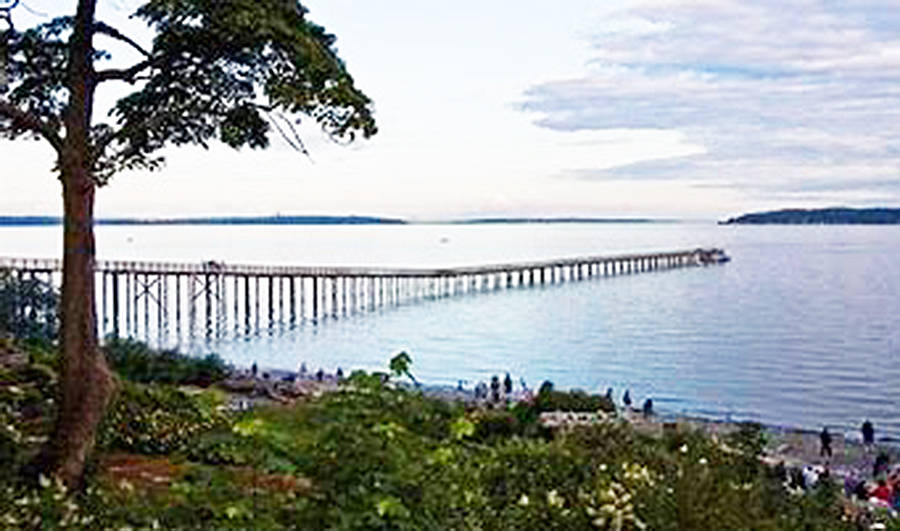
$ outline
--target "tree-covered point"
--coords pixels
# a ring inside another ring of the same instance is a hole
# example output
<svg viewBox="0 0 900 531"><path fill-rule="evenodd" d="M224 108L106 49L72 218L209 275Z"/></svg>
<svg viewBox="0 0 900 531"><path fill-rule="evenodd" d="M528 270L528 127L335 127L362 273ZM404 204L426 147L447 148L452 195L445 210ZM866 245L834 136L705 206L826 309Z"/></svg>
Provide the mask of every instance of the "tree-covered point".
<svg viewBox="0 0 900 531"><path fill-rule="evenodd" d="M900 223L900 209L894 208L868 208L864 209L844 208L827 208L823 209L790 209L746 214L718 223L723 224L896 224Z"/></svg>

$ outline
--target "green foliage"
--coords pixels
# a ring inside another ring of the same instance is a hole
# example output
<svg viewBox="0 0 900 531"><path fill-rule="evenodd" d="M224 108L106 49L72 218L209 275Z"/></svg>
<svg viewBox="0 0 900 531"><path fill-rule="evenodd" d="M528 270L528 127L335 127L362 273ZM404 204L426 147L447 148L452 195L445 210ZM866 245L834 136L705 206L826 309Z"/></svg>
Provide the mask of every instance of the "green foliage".
<svg viewBox="0 0 900 531"><path fill-rule="evenodd" d="M738 427L737 431L729 435L728 442L744 453L754 457L761 455L762 451L766 444L766 437L764 428L760 423L754 422L742 422L737 425Z"/></svg>
<svg viewBox="0 0 900 531"><path fill-rule="evenodd" d="M57 380L57 375L51 367L33 362L25 365L5 368L0 365L0 469L13 470L22 465L37 452L39 445L44 442L56 409L55 395ZM0 340L0 349L4 348L4 340Z"/></svg>
<svg viewBox="0 0 900 531"><path fill-rule="evenodd" d="M228 425L230 421L218 395L207 391L189 392L166 386L148 386L123 382L109 409L98 433L98 442L101 447L147 454L162 454L187 451L194 438L217 427Z"/></svg>
<svg viewBox="0 0 900 531"><path fill-rule="evenodd" d="M383 375L354 374L341 390L293 406L260 408L231 419L220 412L221 398L208 392L188 393L169 387L124 383L100 434L102 449L178 456L180 471L166 483L141 486L99 475L91 478L85 492L67 494L58 483L43 480L37 488L0 483L0 524L14 528L133 529L284 529L623 529L685 530L728 529L851 529L855 522L842 520L839 487L827 484L803 495L787 494L776 475L754 458L760 435L755 426L744 426L726 448L701 433L685 431L666 432L660 439L638 433L623 420L536 434L514 411L472 410L401 388L383 385ZM887 515L874 514L870 521L887 521Z"/></svg>
<svg viewBox="0 0 900 531"><path fill-rule="evenodd" d="M616 411L612 401L608 397L600 395L590 395L580 389L567 392L555 391L551 382L543 382L535 401L535 406L539 412L554 411L593 412L601 411L608 412Z"/></svg>
<svg viewBox="0 0 900 531"><path fill-rule="evenodd" d="M389 367L394 376L398 377L404 375L408 377L414 384L418 383L409 370L412 363L410 356L405 351L401 351L390 360Z"/></svg>
<svg viewBox="0 0 900 531"><path fill-rule="evenodd" d="M192 357L168 350L153 350L144 343L131 339L120 339L110 338L104 348L108 360L115 371L124 378L139 383L157 383L179 385L196 385L205 387L222 380L228 375L229 368L225 362L214 353L201 358Z"/></svg>
<svg viewBox="0 0 900 531"><path fill-rule="evenodd" d="M335 49L335 37L306 18L306 9L297 2L278 0L233 0L212 2L207 0L148 0L132 16L150 25L154 37L147 47L103 22L91 21L96 49L90 55L96 84L126 82L137 88L114 105L109 122L90 125L87 152L96 183L103 184L116 172L125 169L157 169L163 160L153 154L167 144L207 144L215 138L231 147L266 148L274 131L299 151L306 151L295 129L299 115L307 116L333 138L352 141L358 133L367 138L377 132L369 98L357 88ZM73 32L75 19L66 15L24 31L13 29L4 34L9 91L0 102L0 137L14 138L24 135L45 136L56 148L71 87L69 38ZM123 68L100 68L113 55L100 47L111 39L123 42L141 54L141 59Z"/></svg>
<svg viewBox="0 0 900 531"><path fill-rule="evenodd" d="M474 423L475 429L472 436L475 440L485 442L500 438L508 438L514 435L522 435L526 427L513 412L503 410L485 410L477 412L470 417Z"/></svg>
<svg viewBox="0 0 900 531"><path fill-rule="evenodd" d="M34 276L25 276L0 268L0 337L9 336L20 338L31 338L48 341L55 339L58 332L58 322L57 311L59 295L54 287Z"/></svg>

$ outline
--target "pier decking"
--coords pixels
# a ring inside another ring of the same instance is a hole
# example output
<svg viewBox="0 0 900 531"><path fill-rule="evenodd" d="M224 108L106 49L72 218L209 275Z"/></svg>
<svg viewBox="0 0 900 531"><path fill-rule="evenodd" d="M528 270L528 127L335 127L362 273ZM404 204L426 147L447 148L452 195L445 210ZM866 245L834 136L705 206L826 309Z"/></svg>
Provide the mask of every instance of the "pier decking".
<svg viewBox="0 0 900 531"><path fill-rule="evenodd" d="M95 265L96 307L100 336L140 337L160 345L178 344L186 334L191 338L204 337L208 339L257 333L262 330L338 318L362 312L428 300L507 289L540 286L627 274L718 263L725 254L717 249L689 250L608 256L591 256L542 261L439 268L318 267L240 265L211 261L193 264L131 261L97 261ZM0 270L9 270L16 278L59 285L62 265L59 259L0 258Z"/></svg>

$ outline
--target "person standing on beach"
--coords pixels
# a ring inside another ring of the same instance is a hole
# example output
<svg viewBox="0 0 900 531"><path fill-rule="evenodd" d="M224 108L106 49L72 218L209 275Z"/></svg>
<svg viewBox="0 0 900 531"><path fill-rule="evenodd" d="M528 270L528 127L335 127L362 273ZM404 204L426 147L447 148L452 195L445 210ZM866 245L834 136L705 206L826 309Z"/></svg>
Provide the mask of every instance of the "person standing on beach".
<svg viewBox="0 0 900 531"><path fill-rule="evenodd" d="M863 443L867 451L871 450L874 444L874 428L871 422L867 418L862 425L861 430L863 438Z"/></svg>
<svg viewBox="0 0 900 531"><path fill-rule="evenodd" d="M833 454L831 446L832 438L826 426L825 426L820 434L821 449L820 447L820 456L827 457L829 460Z"/></svg>
<svg viewBox="0 0 900 531"><path fill-rule="evenodd" d="M623 403L626 408L630 408L632 401L631 399L629 390L626 390L623 396Z"/></svg>
<svg viewBox="0 0 900 531"><path fill-rule="evenodd" d="M498 404L500 401L500 381L498 375L493 375L490 386L491 390L491 402L494 404Z"/></svg>

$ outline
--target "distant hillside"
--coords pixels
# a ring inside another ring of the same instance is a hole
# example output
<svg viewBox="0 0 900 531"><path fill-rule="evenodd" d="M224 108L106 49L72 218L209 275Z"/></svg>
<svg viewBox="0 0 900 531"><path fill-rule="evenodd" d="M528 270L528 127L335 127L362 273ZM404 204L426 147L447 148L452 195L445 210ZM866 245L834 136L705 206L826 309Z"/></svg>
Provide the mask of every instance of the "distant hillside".
<svg viewBox="0 0 900 531"><path fill-rule="evenodd" d="M719 224L900 224L900 209L894 208L873 208L865 209L843 208L826 208L824 209L789 209L766 212L745 214L738 217L719 222Z"/></svg>
<svg viewBox="0 0 900 531"><path fill-rule="evenodd" d="M212 217L190 218L150 219L126 218L109 218L96 220L95 224L100 225L323 225L352 224L356 225L367 224L403 224L407 222L401 219L358 216L259 216L257 217ZM0 226L16 226L61 225L61 218L49 216L0 216Z"/></svg>

